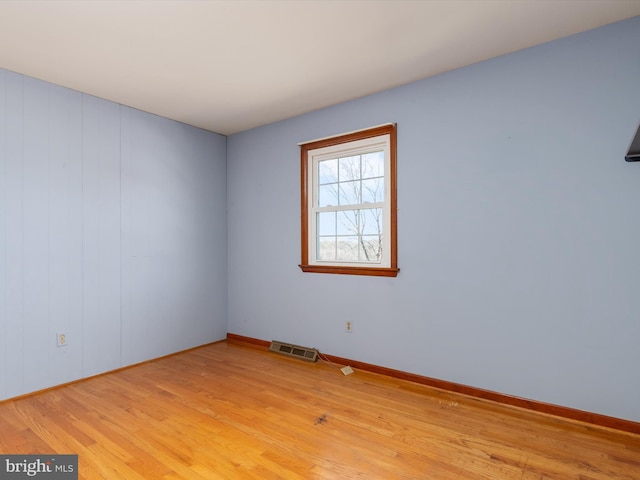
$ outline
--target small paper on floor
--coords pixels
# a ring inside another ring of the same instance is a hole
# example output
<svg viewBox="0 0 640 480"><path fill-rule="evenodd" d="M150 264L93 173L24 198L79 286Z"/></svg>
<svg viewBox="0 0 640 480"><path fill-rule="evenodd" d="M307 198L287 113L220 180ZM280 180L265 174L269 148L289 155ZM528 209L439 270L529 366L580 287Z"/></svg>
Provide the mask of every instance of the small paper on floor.
<svg viewBox="0 0 640 480"><path fill-rule="evenodd" d="M342 373L346 376L347 375L349 375L355 372L353 370L350 366L346 366L341 368Z"/></svg>

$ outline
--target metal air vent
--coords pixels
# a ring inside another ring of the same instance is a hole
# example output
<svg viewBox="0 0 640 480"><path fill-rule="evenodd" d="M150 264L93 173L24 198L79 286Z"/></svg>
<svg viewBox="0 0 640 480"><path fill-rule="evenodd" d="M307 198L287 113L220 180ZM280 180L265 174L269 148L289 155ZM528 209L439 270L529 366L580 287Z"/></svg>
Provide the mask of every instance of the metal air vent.
<svg viewBox="0 0 640 480"><path fill-rule="evenodd" d="M317 361L319 352L315 349L286 343L273 340L268 350L275 352L309 361L315 362Z"/></svg>

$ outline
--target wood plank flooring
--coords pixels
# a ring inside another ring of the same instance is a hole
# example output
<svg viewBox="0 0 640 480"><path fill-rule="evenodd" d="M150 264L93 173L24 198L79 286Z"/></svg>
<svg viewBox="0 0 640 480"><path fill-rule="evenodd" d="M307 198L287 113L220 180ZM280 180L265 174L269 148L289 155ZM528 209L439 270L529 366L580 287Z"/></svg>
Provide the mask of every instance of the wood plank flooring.
<svg viewBox="0 0 640 480"><path fill-rule="evenodd" d="M494 479L578 479L583 480L640 479L640 437L450 393L417 384L362 371L346 376L330 365L287 358L256 347L221 342L23 398L0 403L0 453L77 453L79 457L79 478L88 480L211 479Z"/></svg>

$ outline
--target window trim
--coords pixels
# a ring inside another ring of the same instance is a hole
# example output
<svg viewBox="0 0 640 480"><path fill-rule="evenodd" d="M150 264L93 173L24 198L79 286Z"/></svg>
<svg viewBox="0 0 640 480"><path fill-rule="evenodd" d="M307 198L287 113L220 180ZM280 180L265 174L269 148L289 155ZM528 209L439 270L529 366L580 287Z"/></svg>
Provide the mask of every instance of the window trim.
<svg viewBox="0 0 640 480"><path fill-rule="evenodd" d="M301 152L301 262L299 266L303 272L374 276L396 277L399 271L397 264L397 195L396 172L396 123L383 125L332 137L325 138L300 144ZM390 263L388 267L375 267L368 264L361 266L321 265L309 263L309 202L313 192L309 191L309 178L312 173L309 169L309 152L321 148L338 145L380 136L389 134L389 173L385 172L385 178L388 174L389 188L390 230L388 234Z"/></svg>

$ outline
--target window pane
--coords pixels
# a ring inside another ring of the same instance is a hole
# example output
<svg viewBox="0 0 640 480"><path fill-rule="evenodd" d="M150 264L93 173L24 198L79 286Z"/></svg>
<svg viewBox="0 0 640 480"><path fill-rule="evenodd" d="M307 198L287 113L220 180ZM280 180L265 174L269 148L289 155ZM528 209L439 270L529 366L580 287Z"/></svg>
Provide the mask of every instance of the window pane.
<svg viewBox="0 0 640 480"><path fill-rule="evenodd" d="M328 185L323 185L318 188L318 207L333 206L338 206L338 184L330 184Z"/></svg>
<svg viewBox="0 0 640 480"><path fill-rule="evenodd" d="M376 152L362 155L362 178L380 177L384 176L384 151L379 151L381 152Z"/></svg>
<svg viewBox="0 0 640 480"><path fill-rule="evenodd" d="M318 162L318 182L320 185L330 183L336 183L338 180L338 163L337 159L332 159Z"/></svg>
<svg viewBox="0 0 640 480"><path fill-rule="evenodd" d="M384 202L384 178L374 178L376 179L362 180L362 203L371 203Z"/></svg>
<svg viewBox="0 0 640 480"><path fill-rule="evenodd" d="M337 212L337 235L358 235L359 231L358 220L358 210L346 210Z"/></svg>
<svg viewBox="0 0 640 480"><path fill-rule="evenodd" d="M336 212L322 212L317 214L317 234L320 236L336 236Z"/></svg>
<svg viewBox="0 0 640 480"><path fill-rule="evenodd" d="M317 260L328 261L335 261L337 257L336 256L336 237L332 236L330 237L318 237L317 242L317 253L316 251Z"/></svg>
<svg viewBox="0 0 640 480"><path fill-rule="evenodd" d="M341 182L339 185L339 190L340 194L339 203L341 205L353 205L361 203L360 199L362 186L360 180L355 180L357 181Z"/></svg>
<svg viewBox="0 0 640 480"><path fill-rule="evenodd" d="M341 182L360 179L361 178L360 165L360 157L358 154L357 156L345 157L339 159L339 181Z"/></svg>
<svg viewBox="0 0 640 480"><path fill-rule="evenodd" d="M364 235L383 235L383 221L382 214L383 212L381 208L376 208L374 209L362 209L360 212L360 233Z"/></svg>
<svg viewBox="0 0 640 480"><path fill-rule="evenodd" d="M337 261L352 262L358 261L358 237L339 237L337 245Z"/></svg>

